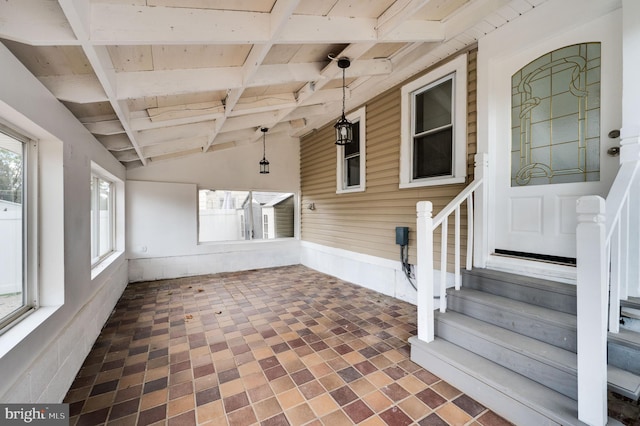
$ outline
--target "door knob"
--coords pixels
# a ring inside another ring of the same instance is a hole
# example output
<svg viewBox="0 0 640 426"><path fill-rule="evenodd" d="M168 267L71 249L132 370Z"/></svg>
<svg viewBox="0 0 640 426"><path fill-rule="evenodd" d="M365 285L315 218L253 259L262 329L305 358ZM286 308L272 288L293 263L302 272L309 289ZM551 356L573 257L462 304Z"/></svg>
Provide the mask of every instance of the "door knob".
<svg viewBox="0 0 640 426"><path fill-rule="evenodd" d="M620 130L614 129L616 130L612 130L608 133L608 137L611 139L615 139L619 137L620 137Z"/></svg>
<svg viewBox="0 0 640 426"><path fill-rule="evenodd" d="M612 157L619 156L620 152L620 146L616 146L612 147L607 150L607 154Z"/></svg>

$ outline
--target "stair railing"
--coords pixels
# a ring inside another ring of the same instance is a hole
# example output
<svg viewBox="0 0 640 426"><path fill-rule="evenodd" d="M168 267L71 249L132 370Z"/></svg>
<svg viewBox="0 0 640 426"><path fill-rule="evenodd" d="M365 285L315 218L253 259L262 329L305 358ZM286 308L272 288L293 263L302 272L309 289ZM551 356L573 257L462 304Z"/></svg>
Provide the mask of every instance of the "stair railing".
<svg viewBox="0 0 640 426"><path fill-rule="evenodd" d="M620 167L606 199L598 196L582 196L577 203L578 224L576 234L577 249L576 254L577 261L578 405L579 420L589 424L602 424L607 414L607 331L617 333L619 329L620 311L620 300L628 297L630 285L638 285L639 272L638 257L640 250L640 222L637 217L640 212L640 139L636 142L622 146Z"/></svg>
<svg viewBox="0 0 640 426"><path fill-rule="evenodd" d="M417 203L417 256L419 260L417 267L417 304L418 338L426 342L434 341L434 307L435 286L433 244L435 231L439 228L441 237L440 248L439 296L439 310L445 313L447 305L446 297L447 275L448 245L449 217L454 215L454 285L456 290L460 290L461 282L460 266L461 260L461 233L460 229L461 219L461 205L466 202L467 212L466 261L466 270L472 269L474 222L474 214L473 195L483 184L487 167L487 155L483 153L475 155L475 165L474 180L466 187L434 217L432 217L433 204L429 201L421 201Z"/></svg>

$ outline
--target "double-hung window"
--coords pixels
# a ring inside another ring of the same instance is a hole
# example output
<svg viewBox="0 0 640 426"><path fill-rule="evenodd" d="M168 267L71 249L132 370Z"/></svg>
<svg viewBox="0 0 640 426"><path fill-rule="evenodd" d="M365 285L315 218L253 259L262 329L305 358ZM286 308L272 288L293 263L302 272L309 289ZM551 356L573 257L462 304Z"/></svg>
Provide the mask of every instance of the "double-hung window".
<svg viewBox="0 0 640 426"><path fill-rule="evenodd" d="M361 192L365 190L366 167L366 144L365 131L366 127L365 118L366 114L365 107L363 107L348 115L347 119L352 122L352 127L353 141L347 145L341 146L337 146L337 186L336 193Z"/></svg>
<svg viewBox="0 0 640 426"><path fill-rule="evenodd" d="M0 242L0 315L0 332L17 321L24 314L37 307L37 292L36 284L37 251L36 220L37 214L36 195L37 147L36 143L0 125Z"/></svg>
<svg viewBox="0 0 640 426"><path fill-rule="evenodd" d="M115 219L114 198L115 192L115 186L112 181L101 175L93 173L91 177L91 254L92 266L96 265L114 251Z"/></svg>
<svg viewBox="0 0 640 426"><path fill-rule="evenodd" d="M402 117L401 163L400 172L400 188L409 187L447 184L465 182L466 172L466 55L462 55L457 58L403 87L401 91L402 97L401 113Z"/></svg>

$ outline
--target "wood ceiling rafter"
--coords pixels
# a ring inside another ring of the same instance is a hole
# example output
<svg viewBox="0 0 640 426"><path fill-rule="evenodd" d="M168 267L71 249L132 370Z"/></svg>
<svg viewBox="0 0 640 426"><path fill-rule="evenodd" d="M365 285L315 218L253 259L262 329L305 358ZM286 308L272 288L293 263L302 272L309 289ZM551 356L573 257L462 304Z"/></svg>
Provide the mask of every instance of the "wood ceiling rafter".
<svg viewBox="0 0 640 426"><path fill-rule="evenodd" d="M347 70L347 111L455 53L475 44L478 38L547 0L335 0L311 2L299 0L245 0L237 11L200 1L154 0L124 2L119 0L3 0L0 4L0 38L37 78L123 163L130 166L202 152L211 152L261 140L260 127L270 127L270 134L284 132L296 138L337 118L336 110L342 99L341 69L326 56L347 57L353 62Z"/></svg>

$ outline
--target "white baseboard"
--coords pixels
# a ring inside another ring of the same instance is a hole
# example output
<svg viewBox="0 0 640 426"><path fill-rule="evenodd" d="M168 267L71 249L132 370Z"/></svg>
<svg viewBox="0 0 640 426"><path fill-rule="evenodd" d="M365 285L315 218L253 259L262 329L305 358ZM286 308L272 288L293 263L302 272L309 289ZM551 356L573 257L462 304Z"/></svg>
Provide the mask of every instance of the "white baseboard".
<svg viewBox="0 0 640 426"><path fill-rule="evenodd" d="M410 284L403 272L401 262L364 254L303 241L301 241L300 264L338 278L404 301L416 305L417 301L417 292ZM453 274L447 273L448 288L454 285ZM435 282L439 282L439 271L435 271Z"/></svg>
<svg viewBox="0 0 640 426"><path fill-rule="evenodd" d="M203 253L165 257L143 258L129 258L129 282L149 281L219 273L293 265L300 264L300 241L295 239L288 239L279 241L238 244L225 244L223 250L221 245L214 245L202 246Z"/></svg>

